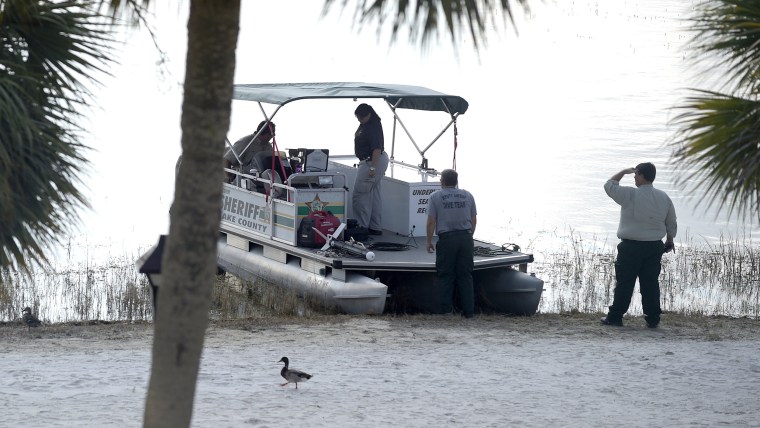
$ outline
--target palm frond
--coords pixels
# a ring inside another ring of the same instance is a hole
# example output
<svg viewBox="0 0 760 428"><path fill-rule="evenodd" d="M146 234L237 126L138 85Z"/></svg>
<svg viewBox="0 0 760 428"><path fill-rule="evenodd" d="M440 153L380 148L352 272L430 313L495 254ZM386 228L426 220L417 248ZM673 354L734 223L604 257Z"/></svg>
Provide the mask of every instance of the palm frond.
<svg viewBox="0 0 760 428"><path fill-rule="evenodd" d="M55 244L64 232L77 224L76 210L81 206L88 206L79 188L79 175L87 166L84 154L86 148L79 141L83 132L78 123L91 97L87 84L98 82L93 76L98 72L107 73L111 23L96 11L93 1L30 2L26 0L7 0L0 5L0 105L0 258L0 268L14 267L26 272L33 264L45 265L48 261L48 247Z"/></svg>
<svg viewBox="0 0 760 428"><path fill-rule="evenodd" d="M519 3L526 12L528 0L362 0L350 4L358 3L355 19L361 28L365 25L376 21L380 30L386 22L391 22L391 42L395 42L401 30L407 29L411 43L419 42L424 48L443 30L449 35L453 44L466 32L471 37L474 48L478 50L487 43L488 24L499 25L498 18L506 19L514 28L513 3ZM339 0L324 0L323 16L337 4ZM349 5L349 0L341 0L341 6L344 10Z"/></svg>
<svg viewBox="0 0 760 428"><path fill-rule="evenodd" d="M704 61L708 64L724 64L727 68L728 78L725 82L734 86L731 90L737 90L742 94L757 94L760 80L760 0L707 0L700 3L694 8L694 15L691 19L694 36L693 41L698 60Z"/></svg>
<svg viewBox="0 0 760 428"><path fill-rule="evenodd" d="M735 212L760 218L760 101L710 91L698 91L698 95L688 98L680 108L684 111L673 120L679 126L672 158L688 173L679 180L682 185L705 191L701 202L707 202L708 207L716 203L726 204L729 215Z"/></svg>

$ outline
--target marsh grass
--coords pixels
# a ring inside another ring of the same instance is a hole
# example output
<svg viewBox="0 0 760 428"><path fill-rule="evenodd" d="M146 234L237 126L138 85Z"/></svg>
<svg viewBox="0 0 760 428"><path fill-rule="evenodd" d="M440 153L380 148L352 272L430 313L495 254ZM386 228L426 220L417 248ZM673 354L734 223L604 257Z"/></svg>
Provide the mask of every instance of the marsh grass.
<svg viewBox="0 0 760 428"><path fill-rule="evenodd" d="M90 262L62 268L53 267L48 269L34 268L28 277L15 272L5 271L0 273L0 318L9 321L19 318L22 309L27 306L45 323L99 319L104 320L121 320L132 321L152 319L151 291L146 278L135 269L133 261L127 256L111 259L101 264Z"/></svg>
<svg viewBox="0 0 760 428"><path fill-rule="evenodd" d="M112 258L102 263L90 262L60 269L34 269L29 277L10 271L0 271L0 321L10 322L19 321L23 308L28 306L45 324L93 320L112 321L151 321L153 317L152 290L146 277L138 272L134 264L135 257L126 257ZM333 309L325 306L318 295L301 295L290 289L263 281L243 281L228 275L218 276L213 285L210 315L211 319L235 319L261 315L307 316L317 313L334 313Z"/></svg>
<svg viewBox="0 0 760 428"><path fill-rule="evenodd" d="M45 323L71 322L92 320L115 321L151 321L153 317L150 285L145 276L138 273L134 263L136 256L111 258L103 263L91 262L47 270L36 269L28 279L13 271L0 271L0 321L19 321L23 307L28 306ZM760 247L752 245L751 239L740 240L723 237L715 244L695 240L687 236L683 242L677 242L677 252L664 255L660 280L662 308L667 312L688 315L695 315L760 317ZM529 269L546 283L539 309L539 313L604 313L612 300L615 283L614 272L615 244L593 237L585 237L571 230L543 250L535 248L526 250L534 253L536 260ZM229 275L217 277L213 286L210 316L214 320L242 319L264 315L279 315L303 317L335 313L335 308L326 307L319 289L309 295L302 295L291 289L262 281L242 281ZM641 315L640 299L634 296L629 314Z"/></svg>
<svg viewBox="0 0 760 428"><path fill-rule="evenodd" d="M212 293L212 301L211 318L216 319L227 319L246 318L261 315L308 316L316 314L324 314L335 313L334 308L327 307L317 294L302 295L291 289L262 280L245 281L230 275L222 275L217 277Z"/></svg>
<svg viewBox="0 0 760 428"><path fill-rule="evenodd" d="M717 243L701 242L686 235L683 242L677 242L676 253L668 253L663 256L660 280L662 311L692 315L711 315L760 317L760 247L752 245L752 239L736 239L721 237ZM568 234L555 249L536 253L536 261L531 265L534 273L546 283L539 311L548 313L575 311L587 313L605 312L612 300L615 283L614 261L616 256L615 244L593 237L584 237L571 229ZM640 298L636 292L629 313L641 316Z"/></svg>

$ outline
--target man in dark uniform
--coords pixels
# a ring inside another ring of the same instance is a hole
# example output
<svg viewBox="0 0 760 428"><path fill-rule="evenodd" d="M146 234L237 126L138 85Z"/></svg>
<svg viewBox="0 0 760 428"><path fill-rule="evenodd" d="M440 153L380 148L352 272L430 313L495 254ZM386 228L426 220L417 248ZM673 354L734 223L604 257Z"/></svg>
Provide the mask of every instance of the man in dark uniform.
<svg viewBox="0 0 760 428"><path fill-rule="evenodd" d="M474 198L468 191L457 188L458 182L458 173L450 168L441 172L441 189L431 194L427 210L428 214L427 227L427 250L431 253L436 251L436 264L437 276L442 298L440 312L445 313L452 312L454 287L455 282L459 293L461 310L466 318L471 318L474 314L474 294L472 277L474 250L473 236L477 221L477 212ZM435 250L432 241L434 231L439 238Z"/></svg>
<svg viewBox="0 0 760 428"><path fill-rule="evenodd" d="M389 157L384 151L384 136L380 118L371 106L362 102L355 110L355 115L360 124L355 133L354 144L354 149L359 162L352 198L352 213L361 227L368 229L369 234L382 235L382 202L381 193L382 179L387 169L389 162Z"/></svg>

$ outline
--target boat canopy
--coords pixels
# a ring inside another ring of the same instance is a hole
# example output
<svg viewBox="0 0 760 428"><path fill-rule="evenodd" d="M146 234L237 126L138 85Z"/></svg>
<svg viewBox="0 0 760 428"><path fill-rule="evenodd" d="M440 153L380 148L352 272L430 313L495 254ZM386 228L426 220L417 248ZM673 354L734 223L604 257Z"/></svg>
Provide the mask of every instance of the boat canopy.
<svg viewBox="0 0 760 428"><path fill-rule="evenodd" d="M238 84L234 85L233 99L252 101L282 106L290 102L303 99L334 99L339 98L360 99L374 98L383 99L395 108L446 112L453 116L464 114L468 108L468 102L459 96L447 95L424 87L404 85L351 82L321 82L317 83L250 84Z"/></svg>

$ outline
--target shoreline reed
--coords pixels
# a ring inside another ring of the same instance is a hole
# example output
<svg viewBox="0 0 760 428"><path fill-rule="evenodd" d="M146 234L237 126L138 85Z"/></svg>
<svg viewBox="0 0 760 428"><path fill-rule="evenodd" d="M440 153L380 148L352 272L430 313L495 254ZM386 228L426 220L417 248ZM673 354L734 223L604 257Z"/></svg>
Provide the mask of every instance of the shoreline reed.
<svg viewBox="0 0 760 428"><path fill-rule="evenodd" d="M0 321L8 322L20 319L22 309L28 306L46 323L98 320L109 321L152 321L153 313L150 286L145 276L137 272L134 262L138 257L124 255L99 262L92 261L50 269L34 268L29 278L15 271L0 271ZM720 238L716 243L702 242L686 236L682 242L677 242L677 251L664 255L660 280L662 308L664 312L680 314L760 318L760 246L754 245L751 239ZM570 229L568 234L545 248L526 249L534 254L536 261L529 266L530 270L546 282L539 309L538 313L604 313L611 302L615 284L614 273L615 250L609 243L594 236L587 237ZM299 295L295 292L264 281L244 282L230 276L219 276L214 284L209 317L215 320L245 318L260 314L306 316L335 312L321 306L317 298ZM640 300L634 296L629 315L641 315Z"/></svg>

